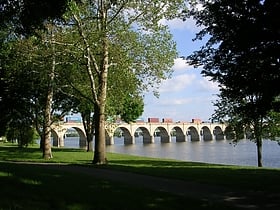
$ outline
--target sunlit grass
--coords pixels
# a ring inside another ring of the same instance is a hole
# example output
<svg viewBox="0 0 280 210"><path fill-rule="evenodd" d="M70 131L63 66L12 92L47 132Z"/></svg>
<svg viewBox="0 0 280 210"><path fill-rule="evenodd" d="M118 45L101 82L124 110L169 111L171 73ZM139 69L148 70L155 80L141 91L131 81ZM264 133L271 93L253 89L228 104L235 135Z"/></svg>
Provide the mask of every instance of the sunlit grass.
<svg viewBox="0 0 280 210"><path fill-rule="evenodd" d="M9 173L0 171L0 177L7 177L11 175Z"/></svg>
<svg viewBox="0 0 280 210"><path fill-rule="evenodd" d="M21 181L21 182L25 184L32 185L39 185L43 184L39 181L32 179L23 178L19 180Z"/></svg>

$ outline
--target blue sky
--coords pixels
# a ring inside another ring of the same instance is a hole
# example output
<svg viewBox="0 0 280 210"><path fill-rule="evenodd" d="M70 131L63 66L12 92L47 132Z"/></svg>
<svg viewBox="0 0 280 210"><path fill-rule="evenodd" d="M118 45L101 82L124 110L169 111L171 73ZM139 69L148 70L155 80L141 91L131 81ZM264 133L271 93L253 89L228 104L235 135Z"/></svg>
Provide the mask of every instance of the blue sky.
<svg viewBox="0 0 280 210"><path fill-rule="evenodd" d="M171 79L162 82L162 84L159 89L160 97L156 98L152 93L147 93L145 96L145 103L144 112L142 116L146 121L148 117L171 118L175 121L185 121L189 122L193 118L198 118L204 121L208 121L214 111L212 103L217 98L218 88L217 84L209 81L209 78L202 77L200 73L201 69L196 69L186 64L186 62L180 58L175 59L173 68L174 72ZM164 23L169 25L172 33L177 44L177 48L180 56L187 56L195 50L198 50L202 43L197 41L193 42L192 40L195 36L195 33L200 30L195 26L194 21L190 19L184 22L180 20L175 20Z"/></svg>

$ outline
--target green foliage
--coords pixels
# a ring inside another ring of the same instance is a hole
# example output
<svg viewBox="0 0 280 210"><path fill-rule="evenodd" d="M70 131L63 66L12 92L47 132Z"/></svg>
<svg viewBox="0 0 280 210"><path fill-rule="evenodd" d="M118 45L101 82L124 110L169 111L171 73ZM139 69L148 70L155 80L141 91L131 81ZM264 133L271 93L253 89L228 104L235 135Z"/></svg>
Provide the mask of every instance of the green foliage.
<svg viewBox="0 0 280 210"><path fill-rule="evenodd" d="M214 2L202 1L204 9L200 11L192 10L190 14L196 19L198 24L206 27L195 37L199 39L208 34L210 35L208 42L198 51L194 52L189 58L191 64L199 65L203 65L202 75L211 77L213 81L217 81L220 85L220 89L223 97L229 100L234 99L234 101L239 107L236 111L241 112L250 118L265 116L271 109L274 98L280 94L278 86L280 80L279 71L280 67L279 54L280 47L279 44L279 21L277 9L280 7L278 2L274 1L239 1L241 2L219 0Z"/></svg>
<svg viewBox="0 0 280 210"><path fill-rule="evenodd" d="M218 109L216 115L219 117L223 115L228 117L241 119L247 125L253 121L264 119L273 107L275 97L280 94L278 86L280 81L279 72L280 67L279 54L280 47L279 42L279 27L276 8L280 7L278 2L270 1L239 1L241 2L219 0L214 2L202 1L204 10L192 9L189 14L196 19L198 25L206 26L197 34L196 39L200 39L209 33L210 37L205 45L199 50L188 57L191 64L203 66L202 74L209 77L220 84L220 97L221 101L216 103Z"/></svg>
<svg viewBox="0 0 280 210"><path fill-rule="evenodd" d="M17 142L19 147L26 147L30 145L30 144L34 144L35 142L39 137L37 132L34 128L27 125L21 124L18 126L10 126L6 133L7 141L12 142Z"/></svg>
<svg viewBox="0 0 280 210"><path fill-rule="evenodd" d="M99 141L104 143L105 135L103 122L106 117L121 114L126 121L133 121L143 112L143 99L141 95L147 90L153 90L156 94L157 88L161 81L170 77L174 60L177 56L176 46L167 27L158 22L163 19L171 19L177 16L177 12L185 9L185 1L181 0L170 2L166 0L162 1L122 1L114 2L105 0L97 1L67 1L67 10L65 1L47 1L42 4L38 5L31 0L23 0L24 4L19 1L14 2L8 1L3 1L4 17L2 30L8 25L15 30L20 28L26 35L35 32L37 36L20 37L14 36L16 42L11 48L10 56L6 56L5 49L1 52L5 65L3 77L1 71L1 82L5 81L6 89L8 94L3 97L5 102L0 105L8 104L8 99L13 98L14 110L20 113L20 117L29 117L29 125L34 124L38 131L42 131L42 125L49 124L45 113L52 112L53 120L57 120L66 113L71 110L82 113L82 115L87 116L88 122L100 125L101 133L97 125L95 134L102 134ZM1 120L1 125L9 125L11 116L19 119L19 115L10 112L4 114L6 120ZM52 110L48 110L47 106L51 90L53 93ZM9 44L11 33L3 39ZM46 30L42 31L36 28L42 24ZM60 18L64 12L63 22ZM56 8L50 11L55 4ZM93 128L88 131L93 133ZM9 109L4 107L5 112ZM26 22L30 24L27 28ZM15 18L10 20L10 16Z"/></svg>
<svg viewBox="0 0 280 210"><path fill-rule="evenodd" d="M50 83L49 77L49 73L51 69L53 54L48 41L47 36L38 31L37 34L41 33L41 37L31 36L27 38L11 40L7 40L8 34L6 38L1 49L2 66L1 71L1 85L5 91L1 93L2 100L0 102L2 113L0 121L2 126L3 132L9 127L13 127L13 125L22 122L24 126L34 126L39 131L43 131L42 127L44 122L44 115L45 105ZM64 80L57 80L52 82L55 92L55 99L52 104L53 121L59 120L64 110L70 110L68 101L58 87L63 85L59 82ZM57 114L59 109L61 114Z"/></svg>
<svg viewBox="0 0 280 210"><path fill-rule="evenodd" d="M259 165L261 166L261 157L262 139L264 135L264 126L271 110L279 111L275 103L275 98L280 95L279 85L280 81L280 62L279 58L280 46L280 27L279 16L280 2L268 0L264 1L255 0L237 1L215 0L217 1L200 1L203 7L200 11L195 3L188 14L194 18L199 26L203 26L203 29L197 34L196 39L201 39L209 34L210 36L205 45L188 57L189 63L198 66L203 66L202 74L209 77L220 85L220 99L213 105L217 106L215 117L228 121L241 129L250 128L251 130L250 138L255 139L258 150L258 157Z"/></svg>
<svg viewBox="0 0 280 210"><path fill-rule="evenodd" d="M278 112L270 111L272 112L269 112L264 128L264 137L267 138L271 139L276 140L279 142L280 138L280 113Z"/></svg>
<svg viewBox="0 0 280 210"><path fill-rule="evenodd" d="M123 108L121 109L119 114L121 117L121 119L128 123L133 122L135 122L138 117L143 113L144 109L144 105L143 98L139 96L130 96L128 95L125 100Z"/></svg>
<svg viewBox="0 0 280 210"><path fill-rule="evenodd" d="M53 19L60 18L65 11L67 4L68 0L46 0L40 3L36 0L18 0L14 1L6 0L2 0L0 3L1 12L0 21L1 28L7 27L9 25L13 25L17 32L21 34L28 35L35 32L36 28L43 28L43 23L48 19Z"/></svg>

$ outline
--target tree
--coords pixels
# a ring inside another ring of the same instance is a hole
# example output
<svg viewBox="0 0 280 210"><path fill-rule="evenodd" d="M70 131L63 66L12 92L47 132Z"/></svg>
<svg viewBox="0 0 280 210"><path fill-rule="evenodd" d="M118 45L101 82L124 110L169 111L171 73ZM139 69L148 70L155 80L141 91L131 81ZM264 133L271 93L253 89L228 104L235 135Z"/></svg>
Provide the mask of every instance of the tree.
<svg viewBox="0 0 280 210"><path fill-rule="evenodd" d="M61 30L65 32L75 26L78 33L72 33L77 39L72 44L81 52L82 56L79 60L79 65L74 64L74 66L83 66L85 70L88 80L87 84L91 84L88 90L76 88L80 93L87 91L91 97L86 97L93 105L94 120L95 126L95 150L93 163L102 164L106 162L105 149L105 129L106 111L105 106L110 102L106 100L115 86L110 84L108 78L113 78L111 82L118 80L122 81L127 76L134 79L129 83L121 83L127 84L127 88L132 86L132 90L121 94L122 102L127 96L134 96L138 101L141 92L151 88L156 92L156 88L162 80L168 78L171 74L171 67L177 54L175 44L166 26L161 25L157 22L164 18L169 19L175 17L178 10L186 8L183 0L176 0L171 3L167 1L156 2L151 0L143 2L131 1L116 1L103 0L99 1L79 1L77 5L74 0L70 2L68 6L70 19L66 18L67 26ZM62 0L53 13L48 9L40 14L41 9L49 8L47 4L37 5L31 0L18 1L3 1L0 6L3 17L1 24L2 28L12 25L16 29L24 34L29 34L48 19L55 19L60 17L66 7ZM114 70L123 70L122 74L114 73ZM24 23L30 23L30 27L26 28ZM117 101L112 94L111 101ZM111 77L111 75L120 75L120 77ZM29 19L34 18L36 23ZM63 23L57 21L59 26ZM55 5L54 1L49 5ZM73 56L68 51L68 55ZM111 113L109 108L107 113ZM128 116L127 119L134 117ZM135 82L136 85L131 85Z"/></svg>
<svg viewBox="0 0 280 210"><path fill-rule="evenodd" d="M64 114L59 110L65 99L61 96L63 95L57 87L61 86L55 78L55 70L59 64L56 60L59 54L54 47L54 33L48 30L49 33L44 33L37 31L37 35L41 35L40 39L37 36L21 37L14 36L11 40L9 33L3 41L3 48L1 48L1 59L1 86L3 86L3 90L0 103L2 114L0 121L5 131L14 129L21 130L27 130L34 126L41 137L41 144L44 158L48 159L52 157L51 148L51 141L50 137L51 133L51 124L60 118L57 109L62 116ZM67 106L63 106L65 111Z"/></svg>
<svg viewBox="0 0 280 210"><path fill-rule="evenodd" d="M209 77L220 84L220 100L215 103L218 109L214 110L219 118L227 118L231 122L237 122L240 126L252 128L253 133L252 137L255 139L257 147L258 166L262 167L262 138L264 134L264 125L268 123L267 118L271 110L278 110L279 104L275 99L280 93L279 87L280 77L280 62L279 58L280 50L280 22L279 15L280 3L275 1L267 0L263 1L257 0L233 1L225 0L206 1L202 0L199 7L194 4L188 15L195 18L197 25L204 27L196 36L196 39L202 39L203 37L210 36L205 45L199 50L187 57L189 63L196 66L203 66L202 74Z"/></svg>
<svg viewBox="0 0 280 210"><path fill-rule="evenodd" d="M165 18L169 19L174 17L178 10L184 8L184 1L177 0L172 2L166 1L155 2L155 1L119 1L99 0L101 1L91 1L80 4L71 3L69 7L70 23L74 23L77 28L82 41L82 47L86 61L87 78L90 84L91 101L94 106L95 137L94 164L106 164L105 141L106 104L109 90L108 79L114 68L122 69L131 72L127 75L134 75L137 80L137 89L145 90L147 87L156 86L164 79L170 76L171 70L174 60L177 55L175 45L169 32L166 27L159 24L159 20ZM120 54L113 53L116 49Z"/></svg>
<svg viewBox="0 0 280 210"><path fill-rule="evenodd" d="M63 53L63 58L64 66L59 73L60 79L65 81L63 87L60 87L61 91L67 95L71 102L70 103L72 107L72 112L79 113L81 114L87 138L87 151L92 151L91 144L93 139L95 118L91 92L91 85L90 81L85 79L88 75L86 69L87 63L87 59L84 58L83 47L83 43L81 43L76 28L72 26L62 25L60 30L64 32L60 34L60 40L55 42L65 45L65 49ZM129 62L121 62L112 66L108 80L108 93L106 103L106 108L105 119L116 119L116 116L121 116L122 119L128 122L136 120L143 112L143 99L140 95L137 84L138 82L136 76L129 69ZM123 56L123 59L126 53L122 52L120 44L114 44L114 48L110 51L110 55L116 59ZM132 110L132 104L136 109L137 110ZM133 111L133 113L128 113Z"/></svg>
<svg viewBox="0 0 280 210"><path fill-rule="evenodd" d="M7 0L1 0L0 5L0 24L1 28L7 28L12 24L16 32L24 35L28 35L32 34L39 28L44 28L44 24L45 20L50 19L54 19L61 18L66 9L68 0L47 0L43 1L33 0L13 0L15 1Z"/></svg>
<svg viewBox="0 0 280 210"><path fill-rule="evenodd" d="M14 139L15 137L21 145L27 145L29 140L28 137L32 130L33 118L32 114L30 114L33 106L33 100L35 93L32 88L34 80L30 79L35 77L34 72L28 70L29 66L25 64L27 59L22 57L21 55L24 50L25 43L21 41L17 42L15 37L8 36L9 34L1 30L1 54L0 52L1 62L0 76L1 82L1 91L0 100L1 114L0 118L1 130L1 135L6 135L8 131Z"/></svg>

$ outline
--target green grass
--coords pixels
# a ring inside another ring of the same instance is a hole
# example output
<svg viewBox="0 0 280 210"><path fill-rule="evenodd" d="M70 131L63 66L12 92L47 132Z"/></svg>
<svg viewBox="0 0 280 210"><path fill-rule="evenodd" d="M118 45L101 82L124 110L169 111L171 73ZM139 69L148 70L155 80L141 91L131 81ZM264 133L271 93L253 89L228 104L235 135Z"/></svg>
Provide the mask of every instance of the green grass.
<svg viewBox="0 0 280 210"><path fill-rule="evenodd" d="M54 162L55 163L78 164L87 167L96 167L91 164L94 153L76 149L65 149L53 148L53 159L46 161L42 159L41 151L35 146L28 148L18 148L12 145L0 143L0 177L0 209L115 209L180 209L187 206L185 209L222 209L229 208L218 204L212 203L204 200L185 198L165 193L146 190L125 185L106 180L94 179L88 175L76 173L69 173L53 170L48 170L41 167L21 164L14 164L8 161ZM170 178L182 179L195 182L226 186L235 189L243 189L251 191L259 191L272 193L278 193L280 184L280 169L231 166L179 161L108 153L109 164L103 167L113 170L119 170Z"/></svg>
<svg viewBox="0 0 280 210"><path fill-rule="evenodd" d="M106 180L96 179L86 175L74 173L67 173L55 170L48 170L35 166L6 163L0 165L0 183L1 187L0 194L0 209L24 209L28 210L37 209L100 209L172 209L171 206L178 210L183 205L188 206L192 208L203 209L210 206L219 209L217 205L209 204L200 200L187 199L166 193L154 192L150 190L139 189Z"/></svg>

